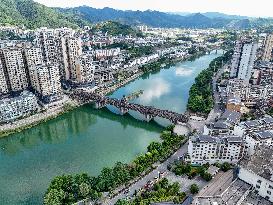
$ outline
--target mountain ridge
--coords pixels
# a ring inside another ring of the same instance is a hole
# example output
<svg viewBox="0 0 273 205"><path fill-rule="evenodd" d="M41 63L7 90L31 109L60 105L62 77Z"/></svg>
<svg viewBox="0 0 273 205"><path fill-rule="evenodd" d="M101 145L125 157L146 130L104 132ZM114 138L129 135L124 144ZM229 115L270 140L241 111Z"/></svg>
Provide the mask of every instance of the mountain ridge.
<svg viewBox="0 0 273 205"><path fill-rule="evenodd" d="M58 8L59 11L65 13L77 13L81 15L85 20L92 21L93 23L110 20L115 21L119 21L126 24L134 25L144 24L155 27L186 27L186 28L190 27L194 28L195 27L201 28L214 27L220 27L224 26L228 21L224 19L211 19L201 14L196 14L192 16L183 16L175 14L170 14L163 12L151 10L141 11L137 10L137 11L128 10L122 11L124 10L118 10L111 8L107 7L100 9L95 8L87 6L79 6L81 7L67 8Z"/></svg>
<svg viewBox="0 0 273 205"><path fill-rule="evenodd" d="M129 10L120 10L107 7L101 8L95 8L87 6L78 6L80 7L68 8L58 8L58 10L64 13L76 13L86 20L94 23L111 20L112 21L118 21L122 23L134 26L143 24L154 27L167 27L196 28L221 28L242 29L251 28L258 25L268 25L269 23L273 23L273 18L258 18L236 15L230 15L218 12L192 13L185 15L181 15L176 13L156 11L154 10L137 11Z"/></svg>
<svg viewBox="0 0 273 205"><path fill-rule="evenodd" d="M263 18L246 18L243 16L229 15L216 12L198 13L194 13L187 15L172 14L164 12L152 10L141 11L125 10L119 10L107 7L100 9L87 6L83 6L71 8L51 8L43 5L32 0L0 0L0 25L15 25L20 26L24 25L26 28L33 29L40 27L48 27L53 28L66 26L68 27L77 28L94 25L94 24L107 21L115 21L129 26L146 25L154 27L179 28L220 28L243 29L272 24L273 20L272 18L267 19ZM122 26L116 25L116 28Z"/></svg>
<svg viewBox="0 0 273 205"><path fill-rule="evenodd" d="M56 9L45 6L32 0L0 0L0 23L3 25L12 25L21 26L23 25L28 28L32 29L37 28L43 26L52 27L56 27L67 26L75 28L89 24L89 22L84 21L80 16L74 15L65 14L60 12Z"/></svg>

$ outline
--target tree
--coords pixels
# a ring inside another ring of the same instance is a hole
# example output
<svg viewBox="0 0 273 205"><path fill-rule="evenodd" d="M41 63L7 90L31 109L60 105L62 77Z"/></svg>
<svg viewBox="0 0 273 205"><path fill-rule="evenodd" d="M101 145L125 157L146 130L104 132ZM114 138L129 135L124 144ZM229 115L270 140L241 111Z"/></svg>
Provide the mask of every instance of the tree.
<svg viewBox="0 0 273 205"><path fill-rule="evenodd" d="M200 176L204 179L204 180L209 181L212 179L212 175L210 173L206 172Z"/></svg>
<svg viewBox="0 0 273 205"><path fill-rule="evenodd" d="M176 125L172 124L168 126L167 125L166 130L173 132L173 130L175 126Z"/></svg>
<svg viewBox="0 0 273 205"><path fill-rule="evenodd" d="M167 178L163 178L159 183L161 188L167 188L168 186L168 179Z"/></svg>
<svg viewBox="0 0 273 205"><path fill-rule="evenodd" d="M161 151L162 147L161 143L157 142L154 142L150 143L150 144L147 148L148 152L152 152L154 150Z"/></svg>
<svg viewBox="0 0 273 205"><path fill-rule="evenodd" d="M226 172L231 169L231 166L228 162L224 162L221 166L221 170L225 172Z"/></svg>
<svg viewBox="0 0 273 205"><path fill-rule="evenodd" d="M128 201L123 199L119 199L115 204L116 205L130 205L130 201L129 203Z"/></svg>
<svg viewBox="0 0 273 205"><path fill-rule="evenodd" d="M51 189L62 190L65 192L69 192L72 191L73 187L73 177L70 175L61 175L63 176L58 176L54 178L50 185L49 190Z"/></svg>
<svg viewBox="0 0 273 205"><path fill-rule="evenodd" d="M47 205L62 205L64 201L65 197L65 192L62 190L52 189L45 195L44 200L44 204Z"/></svg>
<svg viewBox="0 0 273 205"><path fill-rule="evenodd" d="M195 194L199 192L199 188L197 184L192 184L190 188L190 192L193 194Z"/></svg>
<svg viewBox="0 0 273 205"><path fill-rule="evenodd" d="M79 186L79 194L80 196L78 197L85 198L88 196L89 196L90 192L90 188L88 184L84 183L81 183Z"/></svg>

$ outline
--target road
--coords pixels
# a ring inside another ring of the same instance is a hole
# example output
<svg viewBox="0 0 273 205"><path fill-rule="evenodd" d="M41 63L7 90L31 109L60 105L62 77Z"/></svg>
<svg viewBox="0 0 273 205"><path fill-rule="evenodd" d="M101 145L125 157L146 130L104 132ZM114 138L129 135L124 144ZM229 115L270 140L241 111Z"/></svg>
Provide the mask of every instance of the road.
<svg viewBox="0 0 273 205"><path fill-rule="evenodd" d="M214 122L216 118L220 116L221 115L223 111L221 110L220 103L221 102L220 98L220 94L217 90L217 81L221 76L224 72L224 71L228 66L227 64L220 68L214 77L212 83L213 91L214 105L213 109L212 109L207 118L206 122Z"/></svg>
<svg viewBox="0 0 273 205"><path fill-rule="evenodd" d="M164 177L170 174L168 170L167 169L167 165L173 162L179 158L181 156L186 153L187 153L188 141L169 158L158 166L158 167L135 183L129 187L129 193L125 194L126 193L122 193L118 195L111 199L105 201L103 204L107 205L111 205L115 204L118 200L118 199L122 199L132 195L137 191L146 185L149 180L153 181L155 177L158 177L158 173L160 172L164 172L166 173L164 176Z"/></svg>

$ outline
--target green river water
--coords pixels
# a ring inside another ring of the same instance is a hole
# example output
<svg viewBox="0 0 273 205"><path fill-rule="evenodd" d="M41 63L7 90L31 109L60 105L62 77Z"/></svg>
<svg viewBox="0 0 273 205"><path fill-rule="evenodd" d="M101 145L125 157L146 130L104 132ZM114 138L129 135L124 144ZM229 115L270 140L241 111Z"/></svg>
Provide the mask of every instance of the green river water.
<svg viewBox="0 0 273 205"><path fill-rule="evenodd" d="M17 134L1 139L0 140L0 204L7 205L31 205L42 204L42 197L52 178L57 175L66 174L72 174L82 172L86 172L92 175L97 175L103 167L112 166L118 161L125 162L129 162L137 155L146 151L146 147L150 142L159 140L159 134L163 129L161 125L166 125L170 123L160 118L148 123L137 120L144 118L140 114L133 112L124 116L118 115L119 111L112 107L108 107L101 110L94 110L91 105L86 105L57 118ZM159 108L168 109L181 113L185 112L188 96L188 92L195 78L201 70L207 68L210 61L221 54L219 51L218 54L213 53L203 56L192 61L188 61L182 62L153 73L147 74L139 78L114 92L111 96L119 98L123 96L139 90L144 90L144 93L138 98L132 101L146 105L152 105Z"/></svg>

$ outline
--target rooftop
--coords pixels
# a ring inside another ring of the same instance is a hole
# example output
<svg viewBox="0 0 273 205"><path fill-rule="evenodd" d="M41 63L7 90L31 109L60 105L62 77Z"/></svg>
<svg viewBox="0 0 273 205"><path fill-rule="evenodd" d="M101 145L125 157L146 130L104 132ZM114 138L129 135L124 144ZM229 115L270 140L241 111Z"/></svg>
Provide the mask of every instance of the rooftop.
<svg viewBox="0 0 273 205"><path fill-rule="evenodd" d="M206 142L212 143L216 143L217 142L217 138L207 135L200 135L196 137L196 141L200 143L208 143Z"/></svg>
<svg viewBox="0 0 273 205"><path fill-rule="evenodd" d="M249 194L242 203L242 205L271 205L273 204L269 201L265 199L257 194L253 192L250 192Z"/></svg>
<svg viewBox="0 0 273 205"><path fill-rule="evenodd" d="M243 123L246 127L250 128L253 127L261 125L260 124L258 120L250 120L252 121L247 121Z"/></svg>
<svg viewBox="0 0 273 205"><path fill-rule="evenodd" d="M257 147L257 148L254 154L254 155L251 156L250 160L243 160L241 163L241 167L253 172L258 175L268 180L273 181L273 150L272 146L269 146L264 145Z"/></svg>
<svg viewBox="0 0 273 205"><path fill-rule="evenodd" d="M217 136L203 135L199 135L194 137L193 136L193 141L195 141L199 143L241 143L243 138L235 135L221 135Z"/></svg>
<svg viewBox="0 0 273 205"><path fill-rule="evenodd" d="M231 103L241 103L241 99L240 96L234 94L230 94L228 98L228 102Z"/></svg>
<svg viewBox="0 0 273 205"><path fill-rule="evenodd" d="M273 118L271 117L266 117L262 119L263 122L268 123L273 123Z"/></svg>
<svg viewBox="0 0 273 205"><path fill-rule="evenodd" d="M267 139L272 138L273 140L273 135L272 131L267 130L263 131L265 130L261 131L259 131L254 133L255 136L261 139Z"/></svg>
<svg viewBox="0 0 273 205"><path fill-rule="evenodd" d="M200 196L201 197L197 196L197 198L195 200L196 203L194 204L203 205L224 205L222 204L228 205L232 205L236 204L241 200L244 195L251 187L252 186L239 179L237 179L227 186L229 187L225 189L222 189L220 193L209 195L211 194Z"/></svg>
<svg viewBox="0 0 273 205"><path fill-rule="evenodd" d="M225 139L228 143L241 143L243 141L242 137L236 136L226 136Z"/></svg>
<svg viewBox="0 0 273 205"><path fill-rule="evenodd" d="M216 122L211 124L213 127L213 128L224 129L228 129L231 127L227 124L229 123L224 122L226 121L220 120Z"/></svg>
<svg viewBox="0 0 273 205"><path fill-rule="evenodd" d="M241 114L238 112L234 111L226 110L223 114L219 119L225 121L229 122L227 123L235 124L240 120Z"/></svg>

